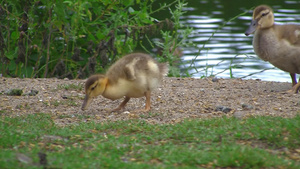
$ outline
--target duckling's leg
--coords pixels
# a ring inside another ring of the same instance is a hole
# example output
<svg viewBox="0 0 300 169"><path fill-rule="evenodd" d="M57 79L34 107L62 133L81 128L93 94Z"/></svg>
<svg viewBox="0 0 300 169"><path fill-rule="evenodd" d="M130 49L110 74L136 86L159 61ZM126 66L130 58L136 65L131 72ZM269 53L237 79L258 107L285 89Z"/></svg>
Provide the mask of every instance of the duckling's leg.
<svg viewBox="0 0 300 169"><path fill-rule="evenodd" d="M145 93L146 101L146 105L144 111L149 111L151 108L150 97L151 99L151 91L146 91Z"/></svg>
<svg viewBox="0 0 300 169"><path fill-rule="evenodd" d="M150 91L146 91L144 94L146 98L146 102L145 109L140 109L132 111L135 113L142 112L146 112L150 110L151 109L151 105L150 101L151 93Z"/></svg>
<svg viewBox="0 0 300 169"><path fill-rule="evenodd" d="M290 74L292 81L292 86L296 85L297 84L296 75L295 73L290 73Z"/></svg>
<svg viewBox="0 0 300 169"><path fill-rule="evenodd" d="M130 99L131 98L126 96L124 100L117 108L112 110L113 111L118 111L124 108L125 108L125 106Z"/></svg>

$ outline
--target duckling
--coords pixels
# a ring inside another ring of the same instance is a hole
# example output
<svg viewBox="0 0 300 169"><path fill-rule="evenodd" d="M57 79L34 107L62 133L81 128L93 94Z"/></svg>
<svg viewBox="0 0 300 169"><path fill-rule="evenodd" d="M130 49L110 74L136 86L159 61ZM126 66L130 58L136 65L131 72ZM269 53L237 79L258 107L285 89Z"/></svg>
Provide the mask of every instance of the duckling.
<svg viewBox="0 0 300 169"><path fill-rule="evenodd" d="M146 103L144 111L150 111L150 100L151 92L161 84L163 76L165 76L168 72L168 65L165 63L159 63L155 60L149 55L141 53L134 53L132 54L126 55L113 64L107 71L105 75L99 74L93 75L87 79L85 86L85 93L86 93L84 101L82 105L82 110L85 110L96 96L101 95L106 98L113 100L115 100L125 96L124 101L115 109L112 111L117 111L123 109L128 101L132 98L146 97Z"/></svg>
<svg viewBox="0 0 300 169"><path fill-rule="evenodd" d="M251 24L244 34L248 37L250 34L254 34L253 41L253 45L255 53L263 60L269 62L276 67L284 71L289 72L292 80L293 89L292 87L291 92L296 93L299 91L300 83L297 84L296 75L300 73L300 25L293 24L289 24L279 25L274 23L274 17L273 10L269 6L265 5L260 5L254 9Z"/></svg>

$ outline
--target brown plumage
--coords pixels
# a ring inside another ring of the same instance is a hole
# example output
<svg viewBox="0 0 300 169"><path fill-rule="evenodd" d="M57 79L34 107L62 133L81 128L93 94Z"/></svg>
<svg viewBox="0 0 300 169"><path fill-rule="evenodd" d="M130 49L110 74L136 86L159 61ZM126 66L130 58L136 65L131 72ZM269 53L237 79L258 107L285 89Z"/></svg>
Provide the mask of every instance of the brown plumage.
<svg viewBox="0 0 300 169"><path fill-rule="evenodd" d="M291 91L294 93L297 93L300 86L300 83L297 84L296 75L300 73L300 25L295 24L291 24L279 25L274 23L274 17L273 10L268 6L264 5L260 5L253 10L253 16L251 24L245 33L246 37L247 36L254 33L253 41L253 45L255 53L262 59L269 62L276 67L284 71L289 72L292 79L293 87Z"/></svg>
<svg viewBox="0 0 300 169"><path fill-rule="evenodd" d="M125 107L126 103L132 98L146 97L146 105L144 111L150 110L150 100L151 92L161 84L163 76L168 73L168 68L167 64L163 63L159 63L150 56L146 54L140 53L134 53L125 56L120 59L116 62L108 69L106 74L104 75L99 74L89 77L85 85L85 89L86 95L82 106L82 110L86 109L89 104L94 97L101 95L106 98L113 100L115 100L125 96L124 100L114 111L120 110Z"/></svg>

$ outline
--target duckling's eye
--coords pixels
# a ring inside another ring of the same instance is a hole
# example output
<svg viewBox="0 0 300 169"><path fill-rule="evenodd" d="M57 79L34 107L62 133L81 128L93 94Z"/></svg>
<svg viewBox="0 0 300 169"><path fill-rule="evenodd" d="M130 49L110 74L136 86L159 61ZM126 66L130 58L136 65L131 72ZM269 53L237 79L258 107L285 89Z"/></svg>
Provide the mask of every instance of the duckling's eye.
<svg viewBox="0 0 300 169"><path fill-rule="evenodd" d="M269 14L269 11L268 13L262 13L262 17L267 16L265 15Z"/></svg>
<svg viewBox="0 0 300 169"><path fill-rule="evenodd" d="M94 90L96 86L94 86L90 89L93 90Z"/></svg>

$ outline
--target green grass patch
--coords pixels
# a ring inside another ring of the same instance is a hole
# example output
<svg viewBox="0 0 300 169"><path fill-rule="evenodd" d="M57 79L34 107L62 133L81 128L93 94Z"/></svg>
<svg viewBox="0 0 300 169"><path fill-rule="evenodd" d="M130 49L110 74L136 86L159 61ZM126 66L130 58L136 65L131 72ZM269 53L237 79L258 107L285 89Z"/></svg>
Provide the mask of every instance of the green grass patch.
<svg viewBox="0 0 300 169"><path fill-rule="evenodd" d="M289 119L277 117L254 117L242 120L231 118L218 118L203 120L188 120L175 124L149 124L142 120L120 121L116 122L98 123L91 122L61 127L55 125L50 115L46 114L36 114L13 118L2 116L0 126L0 168L42 168L38 154L40 152L47 154L47 166L51 168L175 168L188 168L192 167L217 168L300 168L300 115ZM20 159L20 154L29 158L29 160Z"/></svg>

